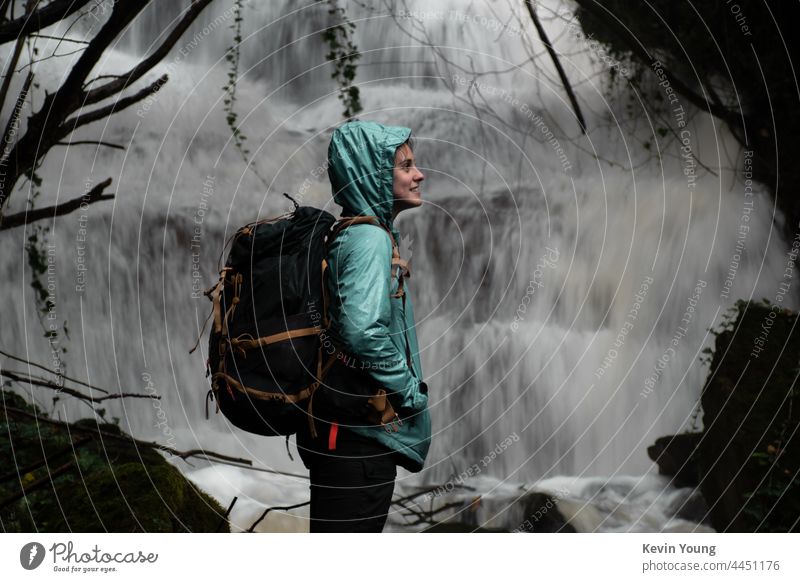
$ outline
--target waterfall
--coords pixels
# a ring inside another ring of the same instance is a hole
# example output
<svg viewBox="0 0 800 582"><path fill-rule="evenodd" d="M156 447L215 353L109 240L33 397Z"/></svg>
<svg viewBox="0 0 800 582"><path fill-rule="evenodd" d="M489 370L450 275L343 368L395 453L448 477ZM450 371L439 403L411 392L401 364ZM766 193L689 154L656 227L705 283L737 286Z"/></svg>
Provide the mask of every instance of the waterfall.
<svg viewBox="0 0 800 582"><path fill-rule="evenodd" d="M697 158L715 169L688 183L678 143L670 142L658 161L642 144L649 132L617 121L624 104L587 79L602 66L583 54L565 60L587 113L590 136L582 138L549 62L527 63L518 27L527 25L523 15L498 6L472 6L466 16L457 2L440 3L434 12L415 0L394 20L384 8L366 9L350 2L347 13L358 24L356 42L363 55L358 73L365 119L411 127L417 140L416 158L424 174L423 207L397 218L413 267L409 287L414 300L423 369L429 386L434 437L424 472L398 475L398 489L452 482L473 465L479 470L464 480L499 502L483 504L482 517L502 514L521 489L538 482L563 486L574 503L614 490L617 499L644 499L641 512L619 521L656 529L670 517L677 493L656 478L645 450L657 437L689 429L706 372L697 357L714 339L709 333L737 297L772 297L782 272L784 242L773 225L773 204L765 190L756 188L746 244L728 299L721 298L740 230L744 187L736 173L743 160L720 157L736 150L732 136L700 112L687 125ZM244 222L285 212L290 207L280 192L295 192L303 202L336 212L322 167L331 132L340 122L341 111L319 30L331 24L326 2L299 8L292 1L247 4L237 105L255 166L270 182L266 189L247 168L231 142L221 103L232 18L228 4L213 5L147 80L168 72L170 82L153 98L73 136L124 143L126 152L77 146L52 150L40 172L45 182L39 206L79 195L108 176L117 198L51 221L48 282L55 298L54 321L68 323L67 353L57 353L45 338L33 303L22 228L4 233L0 292L5 306L0 335L2 348L47 366L60 359L70 375L110 391L157 393L161 401L111 400L105 414L136 436L253 459L258 465L295 473L305 472L296 454L291 462L281 439L256 437L231 428L212 408L204 419L206 334L197 353L188 355L211 307L201 292L215 282L222 243ZM172 3L153 3L116 45L97 73L124 70L145 54L177 12ZM423 20L429 35L458 66L514 71L480 76L478 110L469 105L466 71L443 74L441 61L398 28L412 28L413 15ZM196 470L175 462L226 503L240 476L211 466ZM253 485L248 494L266 505L304 497L305 480L287 478L263 497ZM43 408L67 419L86 415L86 406L36 389L31 395ZM38 66L41 80L61 78L61 70L46 60ZM664 513L641 524L655 497ZM509 512L495 520L511 527L525 517ZM16 192L13 209L24 208L24 192ZM569 37L557 45L563 51L580 43ZM566 24L549 22L554 33Z"/></svg>

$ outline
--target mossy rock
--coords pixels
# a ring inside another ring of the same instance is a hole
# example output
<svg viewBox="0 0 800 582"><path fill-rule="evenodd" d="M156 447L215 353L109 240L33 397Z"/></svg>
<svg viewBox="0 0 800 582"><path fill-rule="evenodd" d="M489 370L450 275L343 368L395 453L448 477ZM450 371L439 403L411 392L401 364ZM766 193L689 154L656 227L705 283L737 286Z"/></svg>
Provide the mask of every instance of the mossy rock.
<svg viewBox="0 0 800 582"><path fill-rule="evenodd" d="M20 415L0 413L0 457L11 460L0 473L7 478L0 481L0 525L6 532L186 532L230 531L221 506L187 479L159 453L150 447L137 446L115 425L84 418L72 424L53 425ZM4 391L6 406L30 411L34 411L19 395ZM43 486L30 490L23 500L7 503L20 493L22 484L27 489L44 479ZM53 477L57 467L67 467L64 472ZM100 429L106 437L85 429ZM47 465L37 466L47 457Z"/></svg>
<svg viewBox="0 0 800 582"><path fill-rule="evenodd" d="M199 490L174 467L163 461L155 466L130 463L94 473L84 481L83 485L75 483L59 487L59 496L69 496L69 503L64 513L50 520L46 531L73 531L82 532L103 531L126 532L181 532L185 531L214 532L223 522L224 509L214 500Z"/></svg>
<svg viewBox="0 0 800 582"><path fill-rule="evenodd" d="M798 314L766 302L737 301L734 318L718 332L708 377L701 397L704 431L697 453L701 490L709 506L712 525L718 531L752 532L757 531L797 531L800 512L800 481L797 476L800 465L800 435L799 430L800 391L795 382L800 351L800 328L796 326Z"/></svg>

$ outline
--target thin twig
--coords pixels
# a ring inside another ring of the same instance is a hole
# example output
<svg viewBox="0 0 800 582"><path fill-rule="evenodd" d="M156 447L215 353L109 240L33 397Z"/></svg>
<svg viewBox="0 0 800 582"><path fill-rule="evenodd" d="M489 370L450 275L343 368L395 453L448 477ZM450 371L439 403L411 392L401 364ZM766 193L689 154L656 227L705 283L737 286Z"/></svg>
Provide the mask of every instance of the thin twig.
<svg viewBox="0 0 800 582"><path fill-rule="evenodd" d="M29 37L57 40L66 42L70 42L78 44L89 44L89 41L71 39L64 37L58 37L40 34L30 34Z"/></svg>
<svg viewBox="0 0 800 582"><path fill-rule="evenodd" d="M55 0L30 14L26 14L16 19L0 24L0 45L31 34L58 22L64 19L87 4L91 0Z"/></svg>
<svg viewBox="0 0 800 582"><path fill-rule="evenodd" d="M310 501L305 502L289 506L281 507L273 507L267 508L257 520L245 531L248 533L253 533L254 529L266 516L270 511L277 510L289 510L311 504Z"/></svg>
<svg viewBox="0 0 800 582"><path fill-rule="evenodd" d="M426 523L433 525L437 525L442 522L436 522L433 518L434 515L450 509L463 507L463 503L459 502L453 502L444 505L434 510L423 513L415 510L403 505L405 509L418 518L416 522L411 522L406 525L414 526L424 523Z"/></svg>
<svg viewBox="0 0 800 582"><path fill-rule="evenodd" d="M140 440L127 435L114 434L100 429L79 425L69 425L71 430L87 432L100 435L106 438L123 441L138 446L160 450L185 460L190 457L204 458L209 461L214 462L218 459L222 461L228 461L252 465L252 460L237 458L201 449L195 449L188 451L179 451L162 444ZM69 423L54 420L16 408L7 406L2 410L6 415L10 414L34 419L39 422L56 426L63 429Z"/></svg>
<svg viewBox="0 0 800 582"><path fill-rule="evenodd" d="M231 512L238 499L238 496L234 496L233 500L231 502L228 507L217 528L215 531L218 532L224 523L226 523Z"/></svg>
<svg viewBox="0 0 800 582"><path fill-rule="evenodd" d="M53 382L19 375L20 373L3 369L0 369L0 376L4 376L14 381L26 383L33 386L38 386L52 389L58 392L70 395L93 404L101 403L102 401L123 398L137 398L160 399L160 396L147 394L121 393L111 394L100 397L92 397L71 388L65 387Z"/></svg>
<svg viewBox="0 0 800 582"><path fill-rule="evenodd" d="M118 93L136 81L158 64L167 54L204 8L209 4L212 0L194 0L191 5L186 11L180 21L170 33L165 40L152 54L127 72L119 76L120 78L89 91L83 101L84 105L92 104Z"/></svg>
<svg viewBox="0 0 800 582"><path fill-rule="evenodd" d="M81 141L57 142L53 145L73 146L71 145L98 145L112 148L121 150L125 151L125 147L121 145L108 142L100 141L83 140Z"/></svg>
<svg viewBox="0 0 800 582"><path fill-rule="evenodd" d="M38 368L46 372L50 373L53 371L44 366L6 352L0 349L0 354L13 360L17 361L26 365ZM79 384L105 394L110 394L110 391L95 387L87 383L62 374L61 377L74 383Z"/></svg>

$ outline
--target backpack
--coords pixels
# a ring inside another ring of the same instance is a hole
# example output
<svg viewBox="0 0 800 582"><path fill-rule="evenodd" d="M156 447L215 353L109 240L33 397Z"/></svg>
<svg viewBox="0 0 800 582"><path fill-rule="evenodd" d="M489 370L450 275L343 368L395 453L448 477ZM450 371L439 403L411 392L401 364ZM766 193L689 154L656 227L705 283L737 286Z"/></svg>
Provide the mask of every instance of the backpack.
<svg viewBox="0 0 800 582"><path fill-rule="evenodd" d="M206 418L209 398L215 400L217 408L232 424L245 431L266 436L289 436L299 430L302 422L308 422L311 434L316 437L312 404L314 394L342 353L325 335L329 323L327 310L328 300L325 284L327 246L341 230L354 224L369 223L382 227L390 236L392 243L392 270L399 266L397 297L404 297L403 279L410 276L406 262L401 259L392 233L371 216L347 217L336 220L329 212L308 206L300 206L287 194L283 194L295 204L293 212L244 225L229 239L224 248L231 247L217 283L204 293L212 302L213 325L210 333L206 377L211 377L211 387L206 396ZM370 421L388 426L397 417L383 389L378 388L368 400Z"/></svg>

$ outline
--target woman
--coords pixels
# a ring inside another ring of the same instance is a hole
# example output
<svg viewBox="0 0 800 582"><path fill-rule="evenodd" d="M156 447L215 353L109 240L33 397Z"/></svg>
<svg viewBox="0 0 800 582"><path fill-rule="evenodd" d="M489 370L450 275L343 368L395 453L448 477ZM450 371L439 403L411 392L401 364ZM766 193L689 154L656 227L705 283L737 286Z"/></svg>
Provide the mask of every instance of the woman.
<svg viewBox="0 0 800 582"><path fill-rule="evenodd" d="M305 465L309 468L311 484L311 532L382 532L393 493L397 464L414 473L422 469L430 444L430 419L427 407L427 385L423 382L411 300L406 281L401 288L397 272L392 270L392 240L401 241L392 221L400 211L421 206L420 184L425 178L415 164L410 139L411 129L355 120L335 129L328 150L328 172L335 202L343 208L342 217L374 216L379 224L355 224L342 230L328 247L329 339L343 352L313 399L313 413L317 426L317 439L305 430L297 435L298 449ZM376 418L375 407L383 407L375 396L381 388L385 391L391 422L383 424Z"/></svg>

